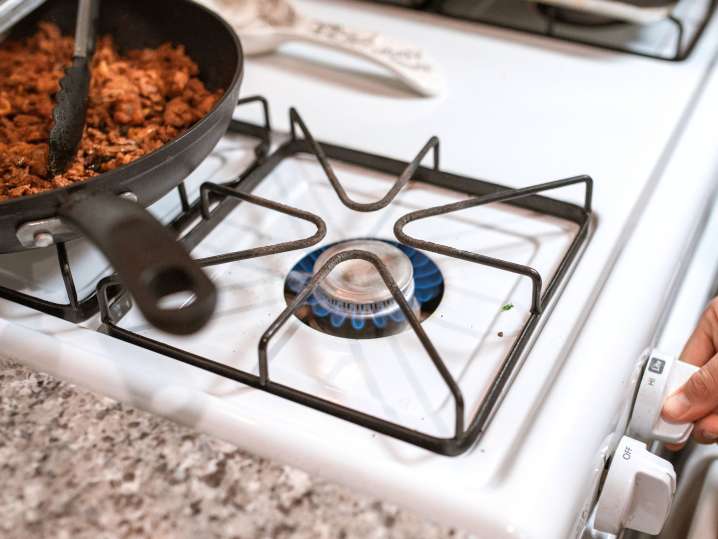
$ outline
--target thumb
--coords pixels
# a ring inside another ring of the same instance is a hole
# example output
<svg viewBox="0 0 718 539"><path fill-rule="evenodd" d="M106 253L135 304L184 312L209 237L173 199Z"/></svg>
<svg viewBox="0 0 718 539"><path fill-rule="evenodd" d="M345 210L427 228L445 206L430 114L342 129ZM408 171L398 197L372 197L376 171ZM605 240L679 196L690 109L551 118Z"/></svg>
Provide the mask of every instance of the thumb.
<svg viewBox="0 0 718 539"><path fill-rule="evenodd" d="M669 397L664 404L663 411L663 416L668 420L676 422L693 422L709 414L718 407L718 356L713 356L699 371L695 372L683 386Z"/></svg>

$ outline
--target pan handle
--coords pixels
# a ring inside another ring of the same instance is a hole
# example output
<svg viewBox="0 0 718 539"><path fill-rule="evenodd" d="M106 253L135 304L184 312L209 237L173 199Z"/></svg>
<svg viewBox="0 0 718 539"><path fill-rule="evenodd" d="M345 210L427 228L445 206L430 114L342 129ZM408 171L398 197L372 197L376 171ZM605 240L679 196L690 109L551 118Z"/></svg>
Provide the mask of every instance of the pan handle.
<svg viewBox="0 0 718 539"><path fill-rule="evenodd" d="M211 318L217 301L217 291L212 282L171 234L140 205L107 192L99 191L86 191L72 195L60 208L57 215L75 226L101 250L112 265L123 283L132 295L140 311L151 324L166 332L179 335L188 335L201 329ZM170 307L162 304L175 294L179 294L190 302L180 307Z"/></svg>

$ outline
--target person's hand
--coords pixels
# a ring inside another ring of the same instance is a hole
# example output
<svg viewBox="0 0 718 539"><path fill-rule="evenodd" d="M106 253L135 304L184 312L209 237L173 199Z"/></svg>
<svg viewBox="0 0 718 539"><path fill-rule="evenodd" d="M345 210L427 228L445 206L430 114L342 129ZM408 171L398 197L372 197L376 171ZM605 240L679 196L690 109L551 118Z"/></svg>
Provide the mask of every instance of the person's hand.
<svg viewBox="0 0 718 539"><path fill-rule="evenodd" d="M693 438L699 443L710 444L718 441L718 298L712 300L687 343L681 355L682 360L701 367L684 385L666 400L662 412L663 418L675 422L694 422ZM668 445L668 449L679 450L682 445Z"/></svg>

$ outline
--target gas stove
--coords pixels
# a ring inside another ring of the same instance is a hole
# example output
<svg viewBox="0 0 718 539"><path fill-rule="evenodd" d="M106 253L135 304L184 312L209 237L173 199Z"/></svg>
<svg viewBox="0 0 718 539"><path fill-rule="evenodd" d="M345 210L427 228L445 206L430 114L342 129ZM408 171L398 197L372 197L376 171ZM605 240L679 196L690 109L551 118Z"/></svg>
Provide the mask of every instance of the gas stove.
<svg viewBox="0 0 718 539"><path fill-rule="evenodd" d="M0 354L235 443L243 448L356 487L486 537L591 537L607 464L616 449L644 450L623 442L637 381L640 352L654 341L664 312L671 307L705 213L712 205L718 160L709 137L718 109L718 81L712 72L718 49L718 26L710 24L692 54L682 63L657 62L634 55L603 52L419 12L398 19L403 10L362 3L305 1L300 8L326 19L384 28L409 40L426 41L448 77L448 94L438 99L414 99L363 63L343 60L341 75L335 72L338 59L298 45L248 63L245 95L264 94L268 99L244 99L228 135L182 187L151 208L202 264L220 290L218 313L206 329L191 337L168 336L146 324L102 257L81 241L1 258L0 332L4 347ZM474 51L471 70L457 50ZM175 295L165 301L182 303L192 299Z"/></svg>

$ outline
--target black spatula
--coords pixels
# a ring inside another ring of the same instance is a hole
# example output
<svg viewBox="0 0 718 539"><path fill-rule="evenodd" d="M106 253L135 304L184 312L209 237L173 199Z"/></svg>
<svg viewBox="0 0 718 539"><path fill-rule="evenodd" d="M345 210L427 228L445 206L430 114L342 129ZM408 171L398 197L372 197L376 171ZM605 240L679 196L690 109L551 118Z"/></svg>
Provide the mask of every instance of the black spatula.
<svg viewBox="0 0 718 539"><path fill-rule="evenodd" d="M56 99L56 103L53 113L53 126L50 133L49 146L48 172L51 177L64 172L73 160L82 137L86 119L90 81L90 63L95 50L96 30L99 11L99 0L79 0L75 39L75 45L72 65L66 69Z"/></svg>

